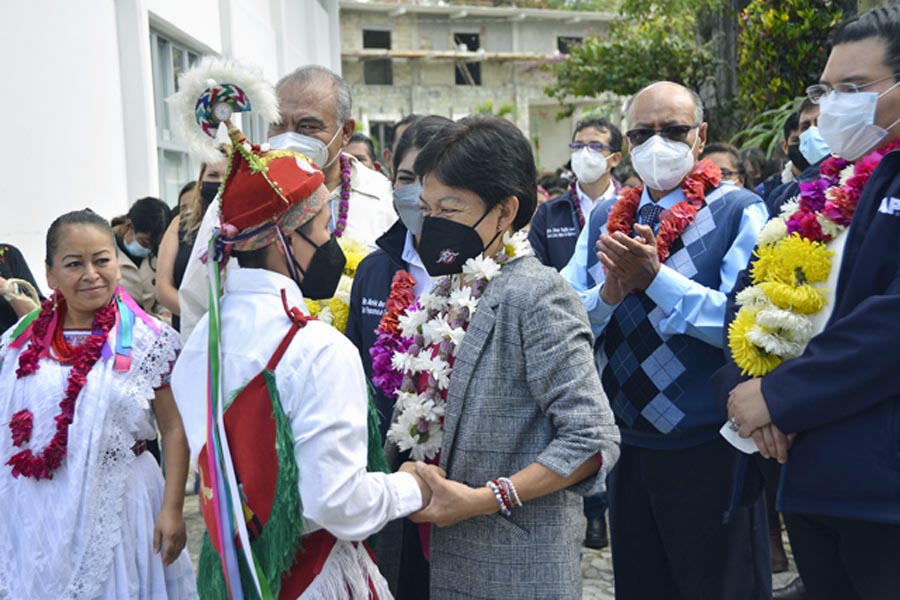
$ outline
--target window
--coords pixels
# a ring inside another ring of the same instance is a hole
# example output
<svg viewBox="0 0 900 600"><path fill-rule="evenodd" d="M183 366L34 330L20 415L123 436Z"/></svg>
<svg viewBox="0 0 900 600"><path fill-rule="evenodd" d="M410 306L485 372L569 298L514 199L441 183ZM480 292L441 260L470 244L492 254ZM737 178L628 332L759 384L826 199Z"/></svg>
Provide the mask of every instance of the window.
<svg viewBox="0 0 900 600"><path fill-rule="evenodd" d="M481 85L481 64L476 62L471 62L457 61L456 66L455 81L457 85ZM464 51L466 50L474 52L480 49L480 36L476 33L456 33L454 36L454 43L457 49Z"/></svg>
<svg viewBox="0 0 900 600"><path fill-rule="evenodd" d="M384 59L366 60L364 63L364 83L372 85L390 85L393 83L392 78L392 64L390 59ZM391 49L391 31L385 31L363 30L363 48L368 49Z"/></svg>
<svg viewBox="0 0 900 600"><path fill-rule="evenodd" d="M151 52L157 139L160 197L171 206L177 203L179 191L184 184L196 178L200 167L191 158L180 135L180 124L173 110L165 100L178 90L177 83L179 75L196 63L201 58L199 54L162 36L151 30Z"/></svg>
<svg viewBox="0 0 900 600"><path fill-rule="evenodd" d="M572 36L557 36L557 49L560 54L570 54L572 47L582 43L583 39L582 37Z"/></svg>

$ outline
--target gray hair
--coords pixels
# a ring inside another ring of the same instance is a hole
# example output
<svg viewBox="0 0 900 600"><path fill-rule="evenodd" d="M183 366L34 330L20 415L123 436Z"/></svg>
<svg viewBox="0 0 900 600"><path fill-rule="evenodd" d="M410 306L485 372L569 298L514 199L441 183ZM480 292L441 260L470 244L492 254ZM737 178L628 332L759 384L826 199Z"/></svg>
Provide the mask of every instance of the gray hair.
<svg viewBox="0 0 900 600"><path fill-rule="evenodd" d="M342 124L352 117L352 99L349 86L344 79L327 68L317 65L308 65L299 68L281 78L277 83L275 87L277 94L286 84L292 84L302 87L325 80L331 83L335 96L335 104L338 122Z"/></svg>
<svg viewBox="0 0 900 600"><path fill-rule="evenodd" d="M695 107L694 116L694 125L699 125L703 123L704 115L704 109L703 102L699 94L694 90L675 82L663 81L656 81L644 87L628 99L625 105L624 110L626 121L630 124L631 118L630 114L632 106L636 98L650 88L662 83L670 83L680 87L690 94L694 102Z"/></svg>

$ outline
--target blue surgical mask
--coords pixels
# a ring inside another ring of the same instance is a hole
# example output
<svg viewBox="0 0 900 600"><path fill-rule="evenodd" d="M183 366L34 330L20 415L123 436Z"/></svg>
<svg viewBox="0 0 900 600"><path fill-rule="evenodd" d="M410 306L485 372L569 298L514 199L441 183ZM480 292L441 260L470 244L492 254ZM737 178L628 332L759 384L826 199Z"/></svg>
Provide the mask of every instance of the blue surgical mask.
<svg viewBox="0 0 900 600"><path fill-rule="evenodd" d="M140 244L135 238L130 242L126 241L123 236L123 243L126 250L131 256L138 258L144 258L150 255L151 251Z"/></svg>
<svg viewBox="0 0 900 600"><path fill-rule="evenodd" d="M817 126L814 125L800 135L800 152L812 166L827 156L831 154L831 150L828 144L822 136Z"/></svg>
<svg viewBox="0 0 900 600"><path fill-rule="evenodd" d="M420 184L410 184L394 190L393 195L395 208L401 220L411 234L417 237L421 235L424 217L419 206L419 199L422 188Z"/></svg>

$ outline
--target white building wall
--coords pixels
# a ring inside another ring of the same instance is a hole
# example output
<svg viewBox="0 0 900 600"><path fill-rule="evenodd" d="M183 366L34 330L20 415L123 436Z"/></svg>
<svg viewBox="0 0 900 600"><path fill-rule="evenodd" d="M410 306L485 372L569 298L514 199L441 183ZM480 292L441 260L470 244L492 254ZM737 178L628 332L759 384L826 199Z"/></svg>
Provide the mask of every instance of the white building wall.
<svg viewBox="0 0 900 600"><path fill-rule="evenodd" d="M340 73L338 0L49 0L45 2L0 2L0 23L4 24L0 45L3 67L4 144L0 145L0 240L20 247L40 284L45 287L43 261L45 233L53 219L65 212L87 207L108 218L125 213L131 202L143 196L159 194L157 154L150 39L151 29L198 52L222 54L258 65L272 81L303 64L318 63Z"/></svg>

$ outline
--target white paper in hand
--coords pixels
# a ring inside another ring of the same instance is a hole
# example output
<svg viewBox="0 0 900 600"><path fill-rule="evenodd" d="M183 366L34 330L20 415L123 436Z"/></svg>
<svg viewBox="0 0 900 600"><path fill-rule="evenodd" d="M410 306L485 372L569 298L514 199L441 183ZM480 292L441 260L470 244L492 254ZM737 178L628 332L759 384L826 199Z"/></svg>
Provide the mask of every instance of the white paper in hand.
<svg viewBox="0 0 900 600"><path fill-rule="evenodd" d="M743 438L739 436L738 432L732 430L730 422L726 422L720 430L720 435L733 446L744 453L751 454L758 452L758 448L752 438Z"/></svg>

